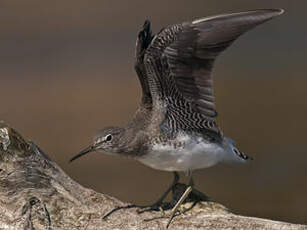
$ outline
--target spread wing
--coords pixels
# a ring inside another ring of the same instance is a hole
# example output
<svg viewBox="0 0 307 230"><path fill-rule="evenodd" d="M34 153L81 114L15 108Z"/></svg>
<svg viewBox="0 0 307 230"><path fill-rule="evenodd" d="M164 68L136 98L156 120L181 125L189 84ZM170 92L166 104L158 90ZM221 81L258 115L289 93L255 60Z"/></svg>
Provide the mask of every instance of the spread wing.
<svg viewBox="0 0 307 230"><path fill-rule="evenodd" d="M145 51L151 42L153 38L152 31L151 33L150 26L150 21L146 20L141 31L139 32L136 43L136 47L135 56L136 60L135 65L135 69L142 87L142 104L146 106L147 105L151 106L152 102L152 99L148 83L148 79L145 68L144 61L144 57Z"/></svg>
<svg viewBox="0 0 307 230"><path fill-rule="evenodd" d="M167 107L167 121L168 127L185 129L204 128L218 132L219 130L215 121L217 114L215 107L213 92L212 70L216 57L230 45L237 38L243 33L268 20L284 12L278 9L268 9L221 15L209 17L170 26L160 31L152 40L145 52L144 59L144 64L149 88L153 103L160 103Z"/></svg>

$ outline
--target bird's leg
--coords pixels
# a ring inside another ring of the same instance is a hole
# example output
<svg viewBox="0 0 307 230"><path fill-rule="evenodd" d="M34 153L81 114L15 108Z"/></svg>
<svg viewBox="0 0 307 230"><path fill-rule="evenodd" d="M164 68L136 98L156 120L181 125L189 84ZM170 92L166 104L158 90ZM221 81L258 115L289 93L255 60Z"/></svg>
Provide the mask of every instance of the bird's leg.
<svg viewBox="0 0 307 230"><path fill-rule="evenodd" d="M164 213L164 209L161 206L159 207L162 213L162 215L148 219L143 220L145 221L149 221L162 218L169 218L166 228L168 228L172 220L176 214L181 204L183 204L188 197L189 197L189 199L193 201L193 204L182 212L180 213L183 213L193 208L197 202L202 201L212 201L209 197L204 194L193 188L194 186L194 182L192 176L192 171L188 171L187 178L188 176L188 184L186 185L175 183L176 186L170 186L173 187L173 201L169 204L173 207L169 214Z"/></svg>
<svg viewBox="0 0 307 230"><path fill-rule="evenodd" d="M160 205L172 189L178 182L180 178L178 173L177 172L173 172L174 174L174 178L172 183L162 195L154 204L155 205Z"/></svg>
<svg viewBox="0 0 307 230"><path fill-rule="evenodd" d="M166 228L168 228L177 211L181 204L182 204L192 191L193 190L194 182L192 176L192 172L190 169L188 172L188 186L183 194L177 202L176 204L171 211L169 220L166 226Z"/></svg>
<svg viewBox="0 0 307 230"><path fill-rule="evenodd" d="M180 178L178 173L177 172L173 172L174 174L174 178L172 183L162 195L158 200L151 205L143 207L139 210L136 212L141 213L148 211L150 211L154 209L159 209L159 208L166 197L172 189L178 182Z"/></svg>

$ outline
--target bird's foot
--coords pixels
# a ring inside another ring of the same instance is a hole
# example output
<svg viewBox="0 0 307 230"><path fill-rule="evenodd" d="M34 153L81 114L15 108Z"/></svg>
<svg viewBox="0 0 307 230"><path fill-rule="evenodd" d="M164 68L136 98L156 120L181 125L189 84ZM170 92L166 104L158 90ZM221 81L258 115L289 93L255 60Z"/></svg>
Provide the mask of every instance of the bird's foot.
<svg viewBox="0 0 307 230"><path fill-rule="evenodd" d="M185 206L181 206L174 212L174 214L172 210L162 210L164 209L160 208L160 215L155 216L151 218L144 219L144 221L148 222L153 220L160 219L164 219L169 218L170 220L177 216L181 215L185 213L193 208L197 202L193 202L192 204L188 206L184 205Z"/></svg>
<svg viewBox="0 0 307 230"><path fill-rule="evenodd" d="M120 206L115 208L108 212L103 216L103 220L107 220L109 216L110 216L114 213L120 210L127 209L135 208L139 207L136 205L131 204L124 206Z"/></svg>
<svg viewBox="0 0 307 230"><path fill-rule="evenodd" d="M177 183L173 188L172 190L173 194L173 198L171 202L167 203L163 203L163 205L158 208L162 214L152 218L146 219L143 221L150 221L163 218L169 218L168 222L166 227L168 228L170 224L174 217L182 214L190 210L200 201L212 201L209 197L188 185ZM181 207L181 205L188 202L193 203L187 207ZM170 209L173 209L168 213L164 211L166 211ZM157 208L154 210L157 211ZM150 209L147 210L150 211Z"/></svg>
<svg viewBox="0 0 307 230"><path fill-rule="evenodd" d="M163 208L163 204L161 203L157 204L153 204L151 205L138 208L136 211L138 214L141 214L145 212L157 211L161 211L162 209L164 212Z"/></svg>
<svg viewBox="0 0 307 230"><path fill-rule="evenodd" d="M151 205L143 206L135 205L131 205L123 206L115 208L106 214L106 215L102 218L106 220L109 216L118 211L124 209L137 208L136 212L139 214L146 212L159 211L160 215L150 218L144 219L144 221L150 221L165 218L170 218L167 224L167 228L175 216L181 215L190 210L200 201L213 201L209 197L197 190L188 185L180 183L176 183L172 188L172 200L169 202L163 202L162 199L158 200L158 201ZM186 205L181 205L185 203L192 203Z"/></svg>
<svg viewBox="0 0 307 230"><path fill-rule="evenodd" d="M139 206L138 210L137 208L137 213L140 214L145 212L158 211L163 211L171 209L174 205L173 206L172 202L166 202L158 201L151 205L141 206Z"/></svg>

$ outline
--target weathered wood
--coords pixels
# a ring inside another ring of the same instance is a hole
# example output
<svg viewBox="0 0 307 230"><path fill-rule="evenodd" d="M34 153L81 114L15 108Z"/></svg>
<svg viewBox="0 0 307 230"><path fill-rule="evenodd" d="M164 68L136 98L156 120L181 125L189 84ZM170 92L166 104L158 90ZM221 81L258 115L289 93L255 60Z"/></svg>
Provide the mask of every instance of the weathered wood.
<svg viewBox="0 0 307 230"><path fill-rule="evenodd" d="M107 220L102 219L104 215L116 207L126 205L119 200L83 187L74 181L62 170L37 146L32 142L26 140L13 129L3 122L0 122L0 229L69 229L119 229L123 230L130 229L165 229L167 218L156 219L151 221L143 221L160 215L159 212L149 212L138 214L136 208L122 209L110 215ZM175 217L168 229L307 229L307 226L238 215L232 213L222 205L214 202L199 202L190 210L181 215ZM193 203L186 203L184 207L190 207Z"/></svg>

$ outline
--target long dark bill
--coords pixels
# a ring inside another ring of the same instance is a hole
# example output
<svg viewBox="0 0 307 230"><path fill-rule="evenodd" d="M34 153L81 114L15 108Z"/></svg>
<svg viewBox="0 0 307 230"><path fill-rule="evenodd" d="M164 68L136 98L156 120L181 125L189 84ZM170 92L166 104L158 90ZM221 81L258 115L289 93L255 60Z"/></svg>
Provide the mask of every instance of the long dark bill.
<svg viewBox="0 0 307 230"><path fill-rule="evenodd" d="M91 152L95 151L95 146L90 146L88 147L80 152L80 153L71 158L69 162L71 162L84 155Z"/></svg>

